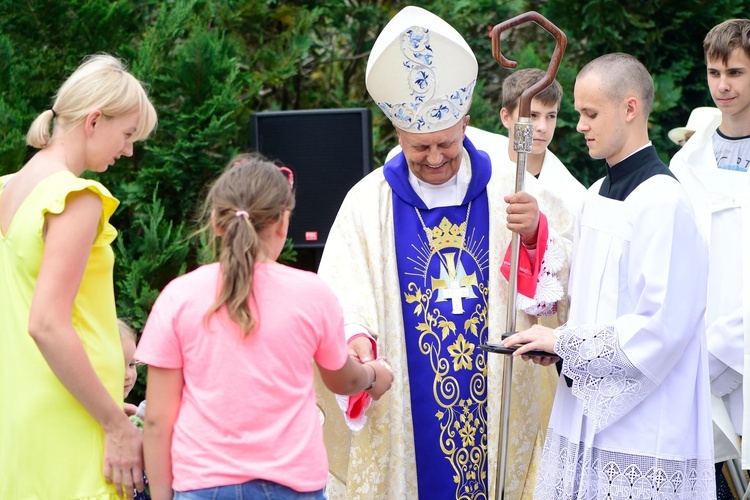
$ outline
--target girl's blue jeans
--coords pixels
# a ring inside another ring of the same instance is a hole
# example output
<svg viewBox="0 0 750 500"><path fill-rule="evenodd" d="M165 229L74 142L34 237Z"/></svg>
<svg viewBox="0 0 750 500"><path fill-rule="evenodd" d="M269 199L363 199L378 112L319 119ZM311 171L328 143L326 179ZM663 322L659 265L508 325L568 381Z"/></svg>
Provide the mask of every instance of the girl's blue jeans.
<svg viewBox="0 0 750 500"><path fill-rule="evenodd" d="M173 500L297 500L326 500L325 489L311 492L299 492L277 483L263 480L253 480L242 484L208 488L183 492L175 492Z"/></svg>

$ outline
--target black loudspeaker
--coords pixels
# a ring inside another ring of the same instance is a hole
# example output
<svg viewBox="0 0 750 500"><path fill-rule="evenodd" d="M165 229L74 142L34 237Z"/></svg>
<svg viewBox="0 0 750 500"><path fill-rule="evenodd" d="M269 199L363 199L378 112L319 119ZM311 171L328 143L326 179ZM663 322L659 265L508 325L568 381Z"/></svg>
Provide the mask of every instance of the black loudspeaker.
<svg viewBox="0 0 750 500"><path fill-rule="evenodd" d="M297 247L322 248L341 204L349 189L371 171L372 161L372 133L371 114L368 108L262 112L251 115L251 147L268 158L290 167L295 174L296 203L289 230L289 236Z"/></svg>

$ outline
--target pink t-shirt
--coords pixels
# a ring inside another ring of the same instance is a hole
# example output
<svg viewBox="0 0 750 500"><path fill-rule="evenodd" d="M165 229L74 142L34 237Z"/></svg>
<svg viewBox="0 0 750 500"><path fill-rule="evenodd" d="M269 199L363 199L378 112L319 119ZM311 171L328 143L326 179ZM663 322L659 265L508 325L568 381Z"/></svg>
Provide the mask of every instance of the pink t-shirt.
<svg viewBox="0 0 750 500"><path fill-rule="evenodd" d="M184 384L181 407L174 428L172 446L173 490L182 491L242 483L255 479L269 480L303 492L324 488L327 478L328 464L313 386L313 359L324 369L337 370L344 365L347 355L341 306L332 292L315 274L276 264L255 265L254 290L260 314L252 307L259 328L245 339L223 310L211 317L207 328L203 317L215 300L220 279L220 265L213 263L177 278L166 286L154 304L136 352L136 359L156 367L183 370Z"/></svg>

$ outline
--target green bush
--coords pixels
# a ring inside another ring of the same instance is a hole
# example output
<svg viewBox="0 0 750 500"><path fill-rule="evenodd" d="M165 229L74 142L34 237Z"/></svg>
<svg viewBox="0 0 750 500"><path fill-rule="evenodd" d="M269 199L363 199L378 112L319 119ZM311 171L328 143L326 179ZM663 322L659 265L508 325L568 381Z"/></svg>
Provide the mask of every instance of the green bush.
<svg viewBox="0 0 750 500"><path fill-rule="evenodd" d="M25 131L39 113L50 107L55 90L88 53L107 52L123 58L146 85L159 114L158 130L146 142L137 145L133 158L124 158L99 178L122 203L112 220L120 232L116 245L115 277L118 312L140 330L158 292L169 280L211 258L200 238L188 238L195 226L195 216L208 186L234 154L250 149L249 115L258 111L367 107L372 110L374 166L379 166L396 141L392 126L368 97L364 83L366 60L378 33L393 15L410 2L399 0L378 1L254 0L72 0L51 2L40 0L0 0L0 174L16 171L33 152L25 146ZM506 1L488 0L426 0L419 4L446 19L464 36L479 60L479 78L471 113L471 124L496 132L504 132L498 117L503 79L511 72L492 59L489 28L524 11L538 10L565 32L570 40L558 76L565 94L552 149L586 186L604 174L604 162L590 160L581 136L575 130L577 115L572 105L574 75L589 60L606 52L625 51L641 59L655 77L656 90L651 137L664 160L677 150L666 138L666 130L684 124L691 108L711 103L706 87L701 42L709 28L727 18L745 15L742 2L693 0L628 3L599 0ZM550 35L531 23L505 33L502 52L521 67L547 67L554 43ZM295 252L288 241L282 259L295 259ZM132 400L142 398L143 376Z"/></svg>

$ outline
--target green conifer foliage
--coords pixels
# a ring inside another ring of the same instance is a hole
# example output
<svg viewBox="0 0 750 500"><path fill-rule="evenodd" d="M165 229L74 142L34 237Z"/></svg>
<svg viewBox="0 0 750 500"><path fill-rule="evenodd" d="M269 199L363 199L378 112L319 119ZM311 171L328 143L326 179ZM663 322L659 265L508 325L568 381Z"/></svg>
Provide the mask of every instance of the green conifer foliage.
<svg viewBox="0 0 750 500"><path fill-rule="evenodd" d="M34 152L25 146L25 133L35 117L50 106L56 89L87 53L107 52L122 58L146 85L159 114L159 127L147 141L137 144L133 158L122 158L99 179L122 202L112 221L117 228L115 281L119 314L141 328L157 294L169 280L211 258L201 238L190 236L207 187L234 154L250 150L250 114L261 111L370 107L373 119L374 168L379 166L396 141L393 128L366 93L364 78L367 58L380 29L403 7L414 2L395 0L0 0L0 175L16 171ZM590 160L581 136L575 129L577 117L571 100L575 73L590 59L608 52L625 51L639 58L653 74L656 85L651 137L665 159L676 151L665 135L670 128L684 124L692 107L712 104L706 85L701 43L708 29L727 18L748 16L743 1L703 0L620 2L605 0L427 0L416 3L444 18L466 37L479 62L479 76L471 113L471 124L495 132L504 132L499 119L502 80L511 73L492 59L489 28L530 9L539 11L566 33L569 44L557 77L565 92L552 149L586 186L603 175L603 163ZM522 67L547 67L554 45L550 36L532 23L511 30L503 37L503 53ZM295 252L288 241L282 259L293 260ZM133 401L143 397L141 384L133 394Z"/></svg>

